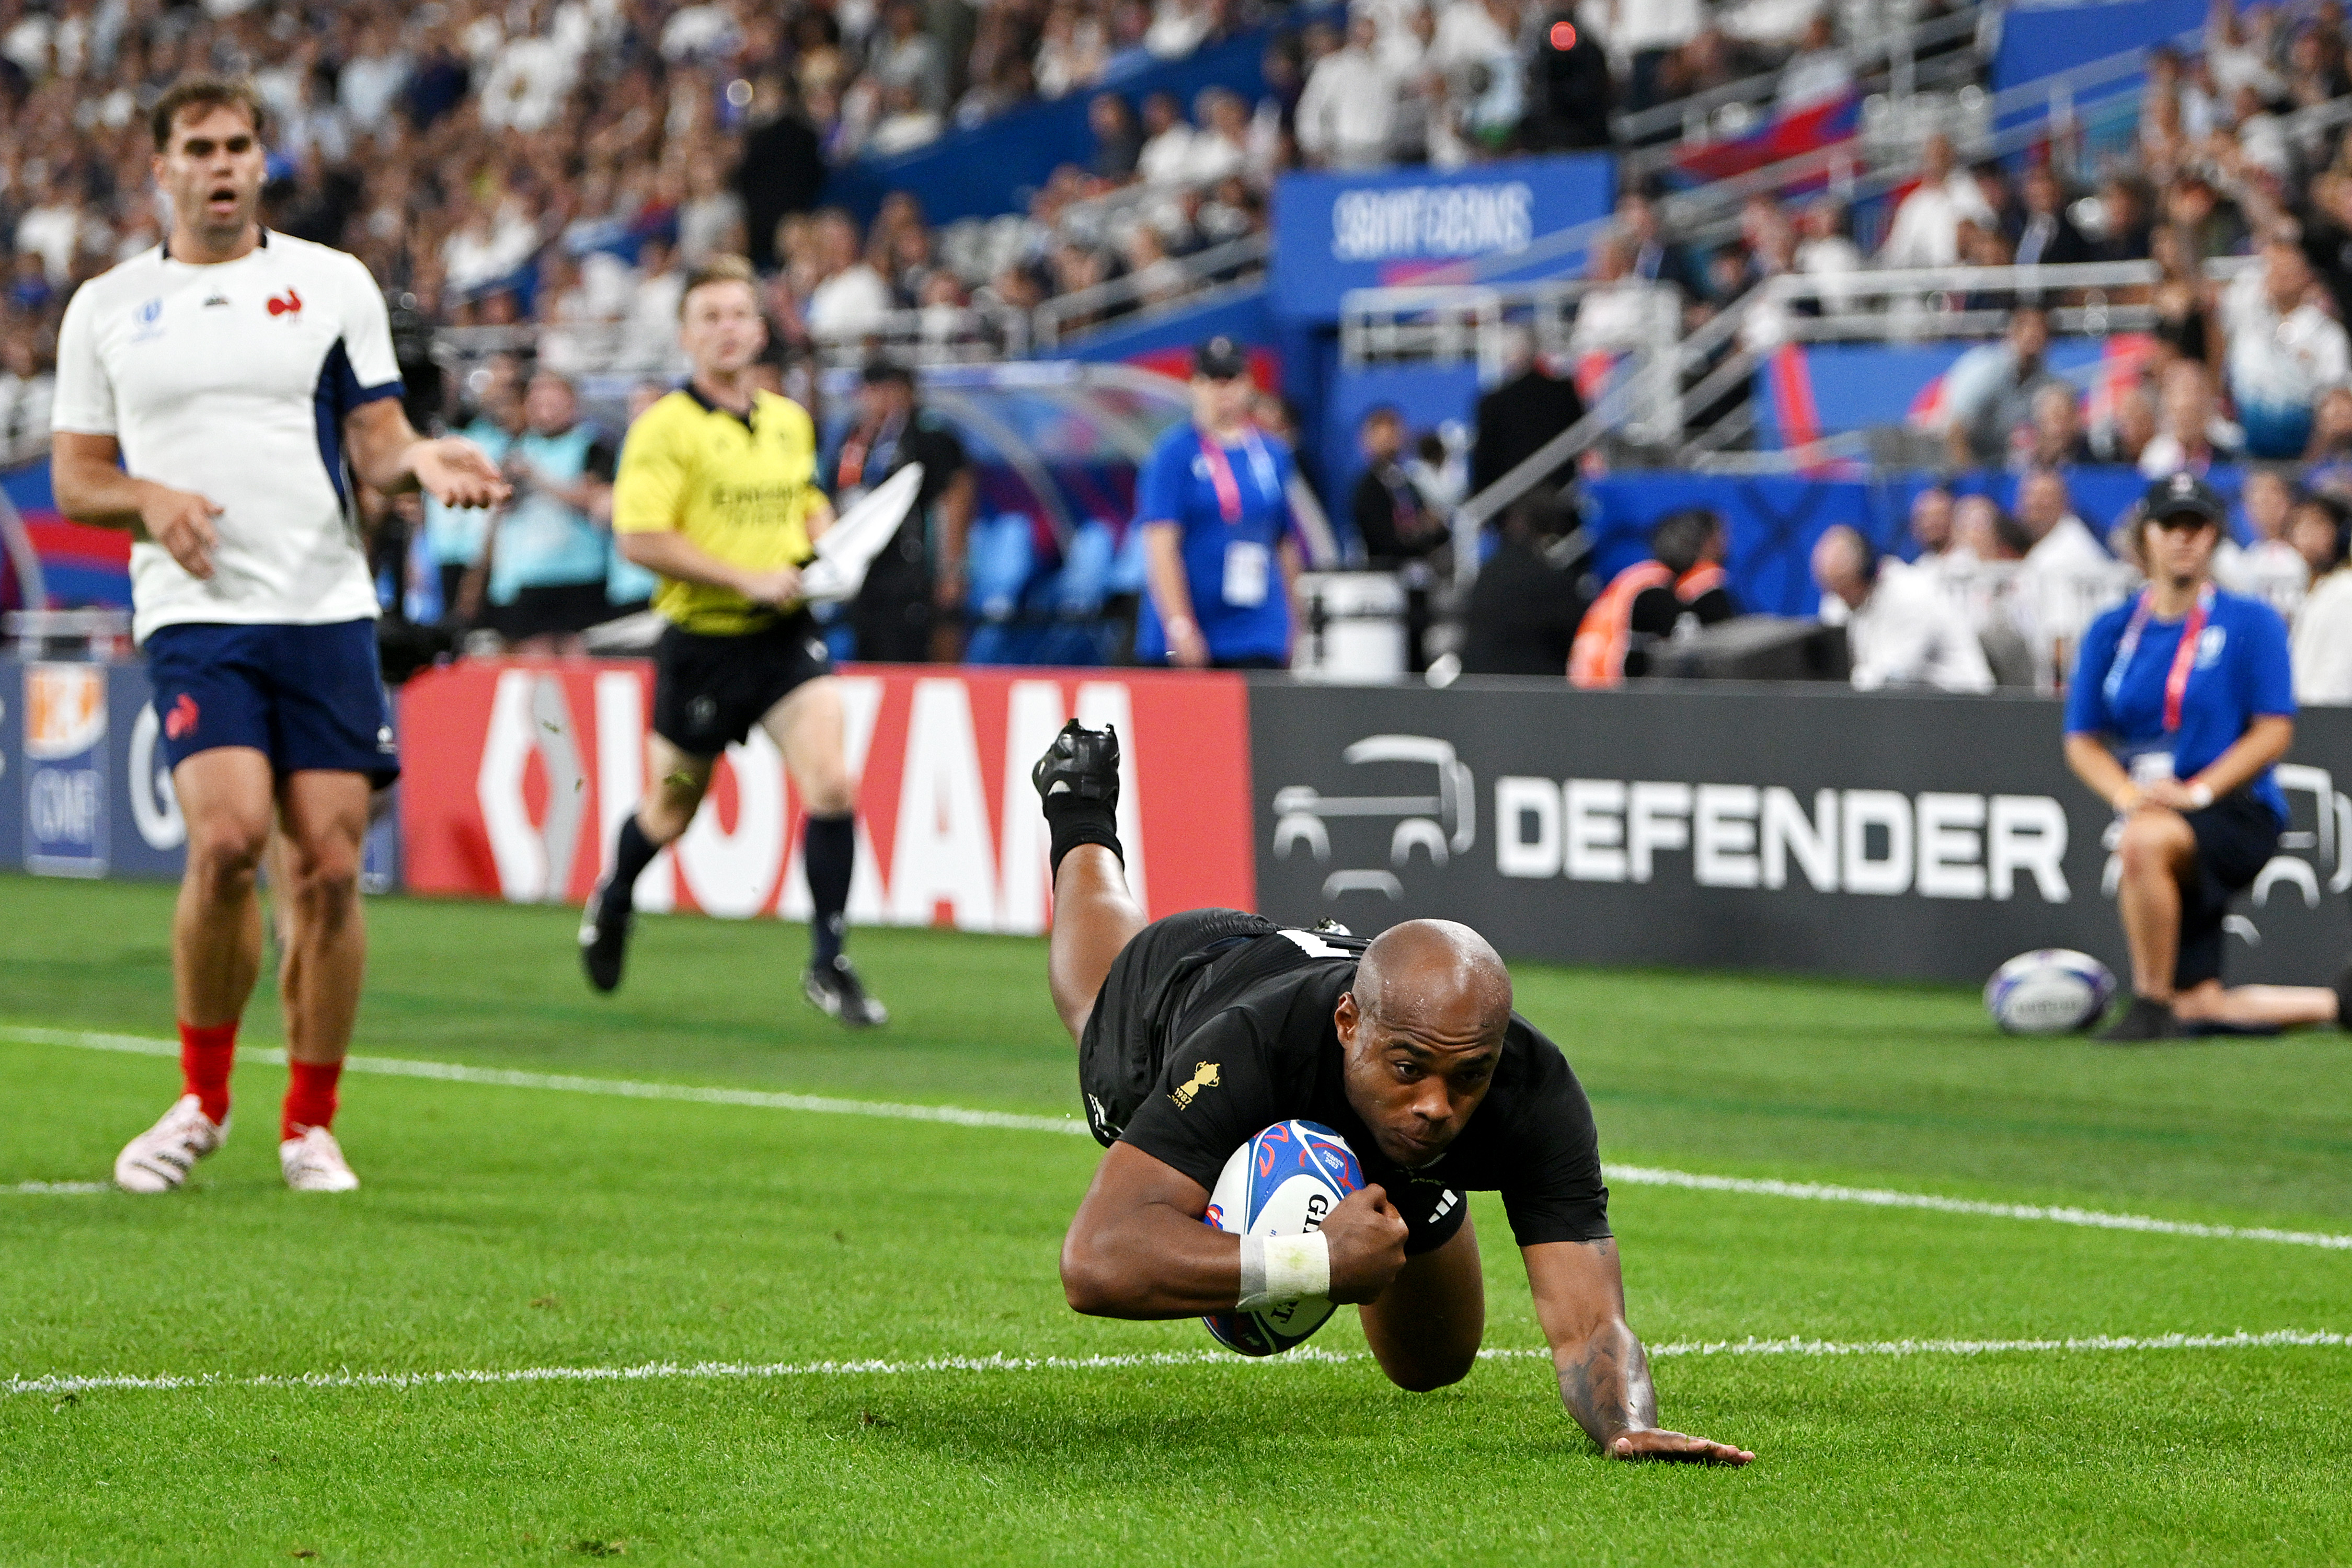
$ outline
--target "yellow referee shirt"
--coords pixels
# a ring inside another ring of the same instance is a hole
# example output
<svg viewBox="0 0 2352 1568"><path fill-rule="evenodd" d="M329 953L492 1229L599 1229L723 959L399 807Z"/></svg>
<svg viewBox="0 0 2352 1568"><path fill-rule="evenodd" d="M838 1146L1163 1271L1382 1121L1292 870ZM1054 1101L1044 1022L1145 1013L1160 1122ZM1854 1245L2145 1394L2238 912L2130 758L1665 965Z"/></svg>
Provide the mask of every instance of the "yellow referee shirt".
<svg viewBox="0 0 2352 1568"><path fill-rule="evenodd" d="M804 517L817 500L815 434L809 413L791 399L759 390L748 420L708 401L690 385L664 397L646 410L626 433L614 481L613 526L616 533L675 530L709 554L732 565L761 571L802 563L813 557ZM738 635L772 624L780 612L729 590L663 577L651 602L656 613L689 632Z"/></svg>

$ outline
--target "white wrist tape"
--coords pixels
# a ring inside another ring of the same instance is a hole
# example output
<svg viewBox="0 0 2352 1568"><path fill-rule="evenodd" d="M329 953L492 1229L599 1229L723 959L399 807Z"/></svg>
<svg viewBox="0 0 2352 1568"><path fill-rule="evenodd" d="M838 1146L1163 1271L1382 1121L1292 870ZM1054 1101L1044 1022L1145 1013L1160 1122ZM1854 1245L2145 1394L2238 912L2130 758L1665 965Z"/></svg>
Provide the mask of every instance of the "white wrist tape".
<svg viewBox="0 0 2352 1568"><path fill-rule="evenodd" d="M1293 1237L1244 1237L1241 1239L1241 1291L1237 1310L1255 1311L1293 1302L1305 1298L1328 1296L1329 1289L1328 1243L1318 1231Z"/></svg>

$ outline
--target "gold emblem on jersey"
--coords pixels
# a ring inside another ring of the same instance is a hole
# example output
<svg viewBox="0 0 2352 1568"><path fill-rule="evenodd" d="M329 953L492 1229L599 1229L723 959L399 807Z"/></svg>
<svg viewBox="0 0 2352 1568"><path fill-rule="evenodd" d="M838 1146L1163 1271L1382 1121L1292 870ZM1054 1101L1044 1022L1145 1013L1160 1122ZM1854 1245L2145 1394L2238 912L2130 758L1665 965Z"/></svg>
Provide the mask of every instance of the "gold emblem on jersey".
<svg viewBox="0 0 2352 1568"><path fill-rule="evenodd" d="M1219 1064L1212 1062L1198 1062L1192 1077L1171 1092L1171 1098L1180 1109L1187 1107L1202 1090L1219 1085Z"/></svg>

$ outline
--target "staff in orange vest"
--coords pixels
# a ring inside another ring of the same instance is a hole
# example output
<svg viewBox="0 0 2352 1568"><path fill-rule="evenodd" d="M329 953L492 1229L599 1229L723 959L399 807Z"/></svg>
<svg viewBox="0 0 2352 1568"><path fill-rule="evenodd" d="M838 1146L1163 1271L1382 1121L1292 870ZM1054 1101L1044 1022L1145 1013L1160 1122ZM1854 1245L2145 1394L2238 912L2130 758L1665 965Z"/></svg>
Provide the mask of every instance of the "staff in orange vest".
<svg viewBox="0 0 2352 1568"><path fill-rule="evenodd" d="M1727 533L1720 516L1703 507L1672 513L1654 527L1651 537L1652 559L1626 569L1611 580L1580 621L1566 668L1570 684L1580 689L1603 689L1647 673L1649 644L1672 635L1685 615L1695 616L1700 625L1711 625L1738 613L1723 564Z"/></svg>

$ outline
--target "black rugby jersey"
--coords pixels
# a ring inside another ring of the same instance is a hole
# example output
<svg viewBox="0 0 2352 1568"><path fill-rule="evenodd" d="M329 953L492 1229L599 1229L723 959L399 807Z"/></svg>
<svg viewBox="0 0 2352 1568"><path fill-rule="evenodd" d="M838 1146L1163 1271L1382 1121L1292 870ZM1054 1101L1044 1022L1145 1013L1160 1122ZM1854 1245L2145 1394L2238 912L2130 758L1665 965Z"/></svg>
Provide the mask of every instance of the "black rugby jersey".
<svg viewBox="0 0 2352 1568"><path fill-rule="evenodd" d="M1434 1161L1411 1171L1388 1159L1347 1100L1333 1009L1353 982L1361 942L1339 946L1305 932L1286 932L1248 940L1208 967L1185 998L1156 1090L1130 1118L1120 1137L1212 1190L1232 1153L1265 1127L1290 1118L1317 1122L1337 1132L1355 1152L1369 1181L1381 1186L1408 1226L1407 1253L1428 1252L1454 1236L1465 1215L1465 1190L1499 1191L1518 1245L1596 1240L1611 1236L1596 1131L1588 1100L1559 1047L1514 1012L1487 1094L1452 1145Z"/></svg>

